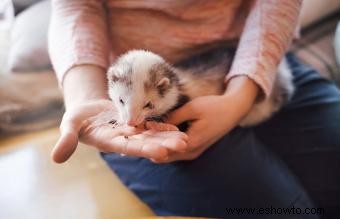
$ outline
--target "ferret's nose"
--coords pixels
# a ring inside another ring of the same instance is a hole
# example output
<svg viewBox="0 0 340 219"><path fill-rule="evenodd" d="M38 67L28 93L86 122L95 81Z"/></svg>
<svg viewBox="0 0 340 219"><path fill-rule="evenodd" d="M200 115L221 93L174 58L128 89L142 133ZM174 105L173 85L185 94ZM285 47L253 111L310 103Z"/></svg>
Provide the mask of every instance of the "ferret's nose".
<svg viewBox="0 0 340 219"><path fill-rule="evenodd" d="M137 126L138 125L136 120L131 119L127 121L127 125L132 126Z"/></svg>

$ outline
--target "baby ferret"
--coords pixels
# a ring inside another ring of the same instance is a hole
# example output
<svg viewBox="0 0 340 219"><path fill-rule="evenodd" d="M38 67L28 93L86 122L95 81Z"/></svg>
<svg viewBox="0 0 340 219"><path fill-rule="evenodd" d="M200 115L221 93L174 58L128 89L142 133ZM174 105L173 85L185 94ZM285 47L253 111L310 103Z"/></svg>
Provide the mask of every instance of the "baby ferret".
<svg viewBox="0 0 340 219"><path fill-rule="evenodd" d="M118 110L118 124L126 124L132 126L136 126L147 120L160 118L176 108L193 99L200 96L211 95L219 95L223 94L225 87L224 79L229 69L232 58L228 55L221 56L211 64L208 65L203 62L192 66L172 66L160 56L152 52L143 50L131 50L119 57L110 67L107 74L108 80L108 93ZM240 123L241 126L251 126L256 125L268 119L284 105L292 95L294 91L291 72L284 59L279 66L273 89L270 97L254 104L253 108Z"/></svg>

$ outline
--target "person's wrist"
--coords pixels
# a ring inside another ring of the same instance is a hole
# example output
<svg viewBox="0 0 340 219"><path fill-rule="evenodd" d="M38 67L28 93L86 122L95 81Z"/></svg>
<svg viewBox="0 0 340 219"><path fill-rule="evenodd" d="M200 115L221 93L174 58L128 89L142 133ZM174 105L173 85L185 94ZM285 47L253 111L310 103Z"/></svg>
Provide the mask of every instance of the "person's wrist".
<svg viewBox="0 0 340 219"><path fill-rule="evenodd" d="M232 102L233 106L238 109L240 114L246 114L251 108L255 102L257 98L260 91L259 87L253 80L246 76L240 75L242 76L237 76L230 79L226 87L226 91L221 97L226 99L227 106L225 107L230 107L230 102Z"/></svg>
<svg viewBox="0 0 340 219"><path fill-rule="evenodd" d="M64 77L63 85L63 89L65 104L66 108L73 107L84 103L89 102L100 100L109 100L107 92L107 83L106 74L104 69L100 67L92 65L80 65L72 68L68 71Z"/></svg>
<svg viewBox="0 0 340 219"><path fill-rule="evenodd" d="M245 75L240 75L231 78L226 85L225 95L226 94L234 93L239 95L240 91L244 91L241 93L246 93L250 100L251 99L256 99L257 95L258 96L260 89L259 87L252 79Z"/></svg>

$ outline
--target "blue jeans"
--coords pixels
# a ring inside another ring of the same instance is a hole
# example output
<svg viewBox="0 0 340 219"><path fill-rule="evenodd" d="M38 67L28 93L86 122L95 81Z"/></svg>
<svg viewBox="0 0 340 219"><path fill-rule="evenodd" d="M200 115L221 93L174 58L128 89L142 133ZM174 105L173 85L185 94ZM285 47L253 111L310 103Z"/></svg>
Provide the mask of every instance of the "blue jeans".
<svg viewBox="0 0 340 219"><path fill-rule="evenodd" d="M166 164L155 164L146 159L134 157L122 157L114 153L102 154L103 158L114 172L119 176L123 183L154 210L159 215L202 216L224 218L274 218L280 216L284 218L318 218L318 214L282 214L275 214L275 208L299 208L303 211L308 208L317 207L324 208L321 217L329 218L336 213L340 214L340 91L329 81L323 78L314 70L307 66L301 64L292 54L288 54L287 58L293 73L296 92L291 101L277 114L271 119L257 127L247 128L236 128L222 138L198 158L192 161L182 161ZM232 214L227 210L234 208L255 208L255 213ZM271 214L257 214L261 208L271 208Z"/></svg>

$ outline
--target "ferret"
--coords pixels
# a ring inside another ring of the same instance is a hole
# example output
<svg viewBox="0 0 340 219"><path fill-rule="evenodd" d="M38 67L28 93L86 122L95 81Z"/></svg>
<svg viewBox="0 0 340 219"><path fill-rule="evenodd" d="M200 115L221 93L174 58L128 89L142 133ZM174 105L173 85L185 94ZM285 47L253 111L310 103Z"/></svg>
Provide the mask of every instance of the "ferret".
<svg viewBox="0 0 340 219"><path fill-rule="evenodd" d="M225 89L224 79L230 67L232 59L232 54L227 52L203 56L193 61L179 63L172 65L159 55L149 51L141 50L131 50L117 58L115 62L110 66L107 73L108 83L108 92L109 96L117 108L119 117L117 122L120 124L126 124L130 126L136 126L148 120L158 119L191 100L197 97L209 95L220 95L224 93ZM268 119L276 112L290 99L294 92L294 88L292 80L292 74L284 58L278 68L277 75L271 95L267 98L254 104L251 110L241 121L239 125L244 127L256 125Z"/></svg>

